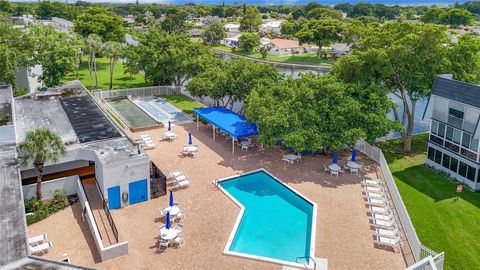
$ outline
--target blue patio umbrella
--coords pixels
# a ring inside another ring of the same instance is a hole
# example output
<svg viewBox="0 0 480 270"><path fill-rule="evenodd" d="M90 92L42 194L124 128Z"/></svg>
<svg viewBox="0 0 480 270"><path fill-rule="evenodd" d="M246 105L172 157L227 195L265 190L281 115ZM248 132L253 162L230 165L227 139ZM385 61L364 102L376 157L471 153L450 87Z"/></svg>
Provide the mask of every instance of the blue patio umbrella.
<svg viewBox="0 0 480 270"><path fill-rule="evenodd" d="M192 136L190 132L189 135L189 139L188 144L191 145L192 145Z"/></svg>
<svg viewBox="0 0 480 270"><path fill-rule="evenodd" d="M333 161L332 162L333 164L337 164L337 151L334 151L333 156Z"/></svg>
<svg viewBox="0 0 480 270"><path fill-rule="evenodd" d="M356 158L356 148L353 148L352 157L351 156L351 161L355 162Z"/></svg>
<svg viewBox="0 0 480 270"><path fill-rule="evenodd" d="M167 212L166 217L166 223L165 227L166 229L170 229L171 227L170 218L170 214L171 213Z"/></svg>
<svg viewBox="0 0 480 270"><path fill-rule="evenodd" d="M168 124L168 131L172 130L171 129L171 122L169 119Z"/></svg>
<svg viewBox="0 0 480 270"><path fill-rule="evenodd" d="M174 205L173 193L171 189L170 191L169 206L173 207Z"/></svg>

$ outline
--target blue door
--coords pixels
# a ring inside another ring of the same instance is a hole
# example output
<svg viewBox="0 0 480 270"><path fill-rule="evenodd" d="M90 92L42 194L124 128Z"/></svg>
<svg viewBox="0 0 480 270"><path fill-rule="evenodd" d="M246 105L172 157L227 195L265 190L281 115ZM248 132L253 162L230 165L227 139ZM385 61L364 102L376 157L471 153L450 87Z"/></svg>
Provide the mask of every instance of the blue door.
<svg viewBox="0 0 480 270"><path fill-rule="evenodd" d="M133 204L145 201L148 199L147 191L148 191L147 179L146 179L138 181L129 183L129 204Z"/></svg>
<svg viewBox="0 0 480 270"><path fill-rule="evenodd" d="M108 205L109 209L117 209L121 208L120 193L120 186L116 186L108 189Z"/></svg>

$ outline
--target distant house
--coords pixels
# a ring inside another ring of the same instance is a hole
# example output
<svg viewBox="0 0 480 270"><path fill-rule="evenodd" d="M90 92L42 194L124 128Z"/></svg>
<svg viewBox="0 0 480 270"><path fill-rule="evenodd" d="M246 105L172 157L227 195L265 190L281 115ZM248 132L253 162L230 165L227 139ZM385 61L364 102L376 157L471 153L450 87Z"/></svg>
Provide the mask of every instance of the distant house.
<svg viewBox="0 0 480 270"><path fill-rule="evenodd" d="M223 26L223 27L226 32L236 33L240 33L240 25L238 24L227 24Z"/></svg>
<svg viewBox="0 0 480 270"><path fill-rule="evenodd" d="M62 18L56 17L52 17L52 23L55 28L59 30L64 32L68 32L73 26L73 22L70 21Z"/></svg>
<svg viewBox="0 0 480 270"><path fill-rule="evenodd" d="M222 40L221 43L223 45L229 47L239 47L239 43L238 41L241 34L236 34L228 32L227 34L226 32L227 37Z"/></svg>
<svg viewBox="0 0 480 270"><path fill-rule="evenodd" d="M268 53L269 55L280 56L284 56L298 54L302 54L306 52L306 50L305 46L301 45L299 41L298 40L294 40L278 38L273 38L271 41L270 45L270 49Z"/></svg>
<svg viewBox="0 0 480 270"><path fill-rule="evenodd" d="M269 46L271 44L271 40L267 38L260 38L260 46L262 47Z"/></svg>
<svg viewBox="0 0 480 270"><path fill-rule="evenodd" d="M273 32L277 34L281 34L281 27L283 23L283 21L269 21L260 25L259 30L260 28L260 33L269 33Z"/></svg>
<svg viewBox="0 0 480 270"><path fill-rule="evenodd" d="M123 18L123 21L127 24L131 24L135 23L135 19L133 15L127 15L127 16Z"/></svg>
<svg viewBox="0 0 480 270"><path fill-rule="evenodd" d="M445 172L451 177L475 190L480 189L480 151L479 147L480 133L480 86L459 81L453 80L451 75L436 76L425 112L423 116L423 120L430 121L430 129L428 145L427 164L437 170Z"/></svg>
<svg viewBox="0 0 480 270"><path fill-rule="evenodd" d="M197 38L201 37L205 30L201 29L191 29L187 30L187 33L193 38Z"/></svg>

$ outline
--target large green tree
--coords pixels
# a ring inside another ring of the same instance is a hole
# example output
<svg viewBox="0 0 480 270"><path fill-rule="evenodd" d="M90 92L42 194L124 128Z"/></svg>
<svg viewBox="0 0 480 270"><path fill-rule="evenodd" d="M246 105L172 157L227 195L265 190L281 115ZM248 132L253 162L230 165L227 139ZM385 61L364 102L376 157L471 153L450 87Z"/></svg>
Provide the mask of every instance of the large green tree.
<svg viewBox="0 0 480 270"><path fill-rule="evenodd" d="M351 55L340 58L334 65L333 73L346 82L362 85L375 85L379 87L384 87L401 100L404 109L402 115L398 115L396 107L392 107L395 119L405 127L400 133L404 141L404 151L408 154L411 150L411 140L413 132L415 113L417 102L429 93L432 83L436 75L445 71L448 48L445 44L449 41L444 28L431 25L393 22L380 26L371 31L365 32L365 36L358 42L358 47Z"/></svg>
<svg viewBox="0 0 480 270"><path fill-rule="evenodd" d="M220 61L208 48L196 42L192 42L188 35L176 33L176 32L169 33L152 27L147 33L138 36L140 44L134 48L139 58L138 69L144 71L146 82L152 85L169 85L174 84L180 87L186 81L203 71L207 66L215 64Z"/></svg>
<svg viewBox="0 0 480 270"><path fill-rule="evenodd" d="M262 23L262 21L260 13L255 6L248 6L246 10L246 12L243 18L241 19L240 24L240 29L241 31L252 32L257 32L259 29L259 27Z"/></svg>
<svg viewBox="0 0 480 270"><path fill-rule="evenodd" d="M34 52L32 56L33 64L37 64L42 65L43 72L41 77L46 86L51 86L58 85L67 73L75 70L78 53L81 48L79 44L73 39L68 38L66 33L58 31L51 26L35 25L29 26L28 34L33 40L32 46Z"/></svg>
<svg viewBox="0 0 480 270"><path fill-rule="evenodd" d="M206 44L218 44L222 39L226 37L223 27L221 23L213 22L215 23L210 24L202 35L203 39Z"/></svg>
<svg viewBox="0 0 480 270"><path fill-rule="evenodd" d="M63 18L69 20L74 20L78 14L78 10L75 5L70 4L57 1L41 1L36 5L35 12L36 10L36 15L42 19L50 19L53 17L58 17Z"/></svg>
<svg viewBox="0 0 480 270"><path fill-rule="evenodd" d="M331 45L334 42L340 41L342 37L341 34L342 30L342 26L340 20L327 19L329 20L311 20L306 23L303 27L297 34L298 39L302 42L307 43L312 43L318 46L318 55L321 56L322 47Z"/></svg>
<svg viewBox="0 0 480 270"><path fill-rule="evenodd" d="M215 100L215 104L232 108L235 102L246 102L247 97L255 87L273 83L280 81L282 77L275 67L268 65L255 62L241 58L238 59L221 62L214 66L212 66L193 78L186 86L187 91L194 96L199 97L203 97L207 96Z"/></svg>
<svg viewBox="0 0 480 270"><path fill-rule="evenodd" d="M249 120L255 121L259 130L259 140L268 145L272 145L281 140L296 151L309 150L323 150L327 152L332 148L340 148L346 145L354 145L358 139L365 139L372 142L378 137L383 136L395 128L394 122L387 119L386 115L391 103L387 97L384 89L376 87L359 87L353 84L346 84L332 76L319 77L307 72L296 79L290 78L281 82L256 87L247 99L246 115Z"/></svg>
<svg viewBox="0 0 480 270"><path fill-rule="evenodd" d="M189 15L187 12L177 7L174 7L169 9L164 19L161 23L161 27L164 31L171 32L181 32L185 30L186 29L185 22Z"/></svg>
<svg viewBox="0 0 480 270"><path fill-rule="evenodd" d="M29 67L32 53L32 44L23 31L12 27L12 25L0 22L0 82L11 84L14 88L16 85L15 73L21 66Z"/></svg>
<svg viewBox="0 0 480 270"><path fill-rule="evenodd" d="M260 38L258 34L256 33L244 33L239 37L238 41L239 43L239 47L243 49L248 52L253 52L260 44Z"/></svg>
<svg viewBox="0 0 480 270"><path fill-rule="evenodd" d="M42 199L42 191L41 186L45 163L49 161L57 162L62 155L67 151L59 135L46 128L39 128L33 131L28 131L26 134L25 140L18 145L18 149L20 156L22 166L28 166L32 164L37 171L37 182L36 191L37 199Z"/></svg>
<svg viewBox="0 0 480 270"><path fill-rule="evenodd" d="M74 31L78 33L84 37L87 37L91 34L96 34L102 37L103 41L116 41L123 42L125 39L125 30L123 24L123 19L119 16L108 10L104 8L98 7L90 7L85 10L79 15L77 17L74 22Z"/></svg>
<svg viewBox="0 0 480 270"><path fill-rule="evenodd" d="M308 18L311 19L318 19L316 20L323 19L335 19L339 20L343 19L343 13L339 11L334 9L328 8L321 7L310 10L307 14Z"/></svg>

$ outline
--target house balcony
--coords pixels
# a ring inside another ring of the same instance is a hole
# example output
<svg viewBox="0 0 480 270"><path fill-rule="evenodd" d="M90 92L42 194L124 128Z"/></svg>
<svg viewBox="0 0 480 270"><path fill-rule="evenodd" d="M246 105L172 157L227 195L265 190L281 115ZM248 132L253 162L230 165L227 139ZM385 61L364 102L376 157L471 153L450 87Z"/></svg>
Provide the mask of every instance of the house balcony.
<svg viewBox="0 0 480 270"><path fill-rule="evenodd" d="M433 110L432 118L438 121L444 122L451 126L464 131L474 134L476 129L477 123L470 122L447 113L447 112L437 110Z"/></svg>

